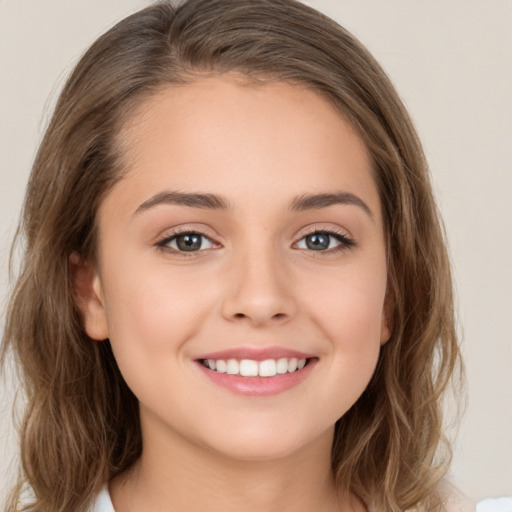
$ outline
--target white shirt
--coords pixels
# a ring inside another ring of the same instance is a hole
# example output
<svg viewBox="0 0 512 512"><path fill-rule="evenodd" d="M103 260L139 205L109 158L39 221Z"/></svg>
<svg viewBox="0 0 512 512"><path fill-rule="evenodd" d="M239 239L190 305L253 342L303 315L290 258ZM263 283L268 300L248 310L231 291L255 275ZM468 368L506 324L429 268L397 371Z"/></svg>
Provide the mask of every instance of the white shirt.
<svg viewBox="0 0 512 512"><path fill-rule="evenodd" d="M105 486L97 497L90 511L91 512L115 512L111 499L109 494L107 484Z"/></svg>
<svg viewBox="0 0 512 512"><path fill-rule="evenodd" d="M476 512L512 512L512 497L505 497L501 498L492 498L483 500L478 503L476 507Z"/></svg>

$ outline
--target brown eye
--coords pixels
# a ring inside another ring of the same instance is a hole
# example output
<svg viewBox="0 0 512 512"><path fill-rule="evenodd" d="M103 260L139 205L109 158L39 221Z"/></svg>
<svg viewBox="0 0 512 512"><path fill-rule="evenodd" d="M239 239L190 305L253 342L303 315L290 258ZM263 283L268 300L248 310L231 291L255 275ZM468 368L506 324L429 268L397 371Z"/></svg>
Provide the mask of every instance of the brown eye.
<svg viewBox="0 0 512 512"><path fill-rule="evenodd" d="M186 251L195 251L200 250L203 243L202 240L203 237L201 235L193 234L185 234L176 236L175 241L176 239L176 245L179 250Z"/></svg>

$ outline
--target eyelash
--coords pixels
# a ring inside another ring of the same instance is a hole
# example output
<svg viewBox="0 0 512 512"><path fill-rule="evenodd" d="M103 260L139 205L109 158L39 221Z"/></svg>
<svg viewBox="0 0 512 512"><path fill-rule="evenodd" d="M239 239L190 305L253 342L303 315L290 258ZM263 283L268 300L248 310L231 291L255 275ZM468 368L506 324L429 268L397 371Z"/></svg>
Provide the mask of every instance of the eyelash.
<svg viewBox="0 0 512 512"><path fill-rule="evenodd" d="M169 244L175 240L180 236L188 235L191 236L196 236L209 241L211 244L219 246L220 245L209 237L202 233L197 231L184 229L177 230L170 235L163 238L156 243L157 248L163 251L168 252L173 254L177 254L183 257L193 257L195 253L201 252L205 250L205 249L193 251L185 251L169 247Z"/></svg>
<svg viewBox="0 0 512 512"><path fill-rule="evenodd" d="M339 243L336 247L324 250L320 250L316 251L312 249L309 249L310 252L317 252L330 254L337 253L348 250L356 245L355 241L349 237L343 232L335 229L324 229L318 228L309 232L303 233L298 241L293 245L296 245L307 238L316 235L322 236L327 236L335 239Z"/></svg>
<svg viewBox="0 0 512 512"><path fill-rule="evenodd" d="M329 249L315 251L314 249L298 248L312 252L328 253L331 254L341 252L350 249L356 245L355 241L342 232L334 229L315 229L309 232L303 233L298 241L293 244L295 246L307 238L315 235L332 237L340 244L335 247ZM197 231L184 229L176 231L169 236L164 237L156 243L157 248L163 251L179 255L185 257L193 257L195 253L201 252L207 249L201 249L190 251L185 251L169 247L169 244L176 240L180 236L186 235L199 237L204 240L208 241L214 245L221 246L205 234Z"/></svg>

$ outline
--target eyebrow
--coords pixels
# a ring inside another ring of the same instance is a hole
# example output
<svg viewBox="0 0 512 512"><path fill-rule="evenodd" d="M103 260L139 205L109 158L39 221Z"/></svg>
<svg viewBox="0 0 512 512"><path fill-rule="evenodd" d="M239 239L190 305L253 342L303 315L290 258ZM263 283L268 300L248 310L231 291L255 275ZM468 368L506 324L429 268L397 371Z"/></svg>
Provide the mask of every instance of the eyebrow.
<svg viewBox="0 0 512 512"><path fill-rule="evenodd" d="M308 194L303 195L293 200L291 204L291 209L294 211L300 211L325 208L330 206L339 204L356 206L360 208L365 212L373 219L373 213L367 204L357 196L348 192L340 192L336 193L330 193L316 194L312 195Z"/></svg>
<svg viewBox="0 0 512 512"><path fill-rule="evenodd" d="M213 194L193 193L187 193L176 191L164 191L153 196L139 206L135 212L137 214L159 205L174 205L185 206L202 209L230 209L229 205L227 201L221 197Z"/></svg>
<svg viewBox="0 0 512 512"><path fill-rule="evenodd" d="M176 191L164 191L156 194L144 202L136 209L135 214L141 213L153 207L160 205L174 205L211 210L227 210L231 208L227 200L220 196L214 194L204 193L188 193ZM302 195L291 201L290 208L293 211L301 211L326 208L337 204L346 205L352 205L360 208L372 218L373 216L372 212L368 205L361 199L357 196L348 192L338 192L336 193L308 194Z"/></svg>

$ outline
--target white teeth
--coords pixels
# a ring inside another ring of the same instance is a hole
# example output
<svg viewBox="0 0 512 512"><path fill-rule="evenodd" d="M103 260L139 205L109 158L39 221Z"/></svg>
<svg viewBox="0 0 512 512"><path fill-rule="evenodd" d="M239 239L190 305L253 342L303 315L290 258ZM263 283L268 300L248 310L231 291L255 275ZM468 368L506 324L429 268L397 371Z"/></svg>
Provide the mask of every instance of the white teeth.
<svg viewBox="0 0 512 512"><path fill-rule="evenodd" d="M239 361L235 359L224 360L220 359L216 360L212 359L202 360L203 366L219 373L225 373L233 375L240 375L246 377L253 377L257 376L264 377L273 377L280 374L292 373L298 370L303 369L306 364L307 359L287 358L281 358L279 359L269 359L262 361L258 361L247 359Z"/></svg>
<svg viewBox="0 0 512 512"><path fill-rule="evenodd" d="M260 362L259 365L259 376L264 377L270 377L275 376L277 372L276 369L276 361L271 359L269 360L265 360Z"/></svg>
<svg viewBox="0 0 512 512"><path fill-rule="evenodd" d="M242 360L240 363L240 375L245 376L258 376L258 364L256 361L252 360Z"/></svg>
<svg viewBox="0 0 512 512"><path fill-rule="evenodd" d="M234 375L239 374L239 364L237 360L233 359L229 359L227 362L227 373L230 374Z"/></svg>
<svg viewBox="0 0 512 512"><path fill-rule="evenodd" d="M282 358L277 361L276 369L278 374L283 374L288 372L288 361L286 358Z"/></svg>
<svg viewBox="0 0 512 512"><path fill-rule="evenodd" d="M220 373L226 373L227 371L227 365L226 361L222 360L217 360L216 363L216 371Z"/></svg>

